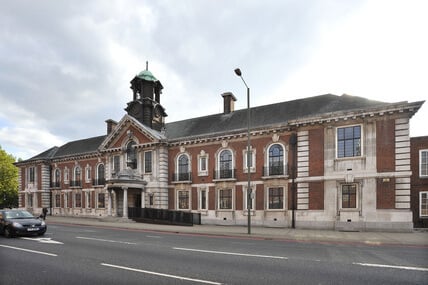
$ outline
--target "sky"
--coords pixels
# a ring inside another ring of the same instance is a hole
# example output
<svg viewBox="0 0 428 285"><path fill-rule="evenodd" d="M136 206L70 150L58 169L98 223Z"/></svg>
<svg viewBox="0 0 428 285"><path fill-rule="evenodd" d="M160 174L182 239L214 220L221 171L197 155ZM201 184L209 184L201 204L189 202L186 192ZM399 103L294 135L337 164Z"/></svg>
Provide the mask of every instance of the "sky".
<svg viewBox="0 0 428 285"><path fill-rule="evenodd" d="M159 0L155 1L133 0L77 0L73 1L53 0L18 0L10 1L2 0L0 12L0 147L17 158L27 159L48 149L71 141L106 134L106 119L120 120L125 114L126 103L133 99L129 81L145 67L148 60L149 69L164 87L161 102L168 115L166 123L223 112L223 92L233 92L237 99L235 109L246 108L246 89L241 79L234 74L234 69L239 67L251 93L251 107L331 93L337 95L348 94L386 102L423 101L428 98L428 0L347 0L240 0ZM428 135L428 107L426 102L411 120L410 133L411 137Z"/></svg>

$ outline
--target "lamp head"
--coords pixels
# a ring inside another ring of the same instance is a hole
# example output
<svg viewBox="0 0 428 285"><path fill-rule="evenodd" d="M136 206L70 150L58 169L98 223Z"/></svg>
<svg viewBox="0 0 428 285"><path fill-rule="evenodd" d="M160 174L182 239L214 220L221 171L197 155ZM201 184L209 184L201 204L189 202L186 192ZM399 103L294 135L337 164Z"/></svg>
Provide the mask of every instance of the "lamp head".
<svg viewBox="0 0 428 285"><path fill-rule="evenodd" d="M241 76L242 74L240 69L238 68L237 67L234 71L237 76Z"/></svg>

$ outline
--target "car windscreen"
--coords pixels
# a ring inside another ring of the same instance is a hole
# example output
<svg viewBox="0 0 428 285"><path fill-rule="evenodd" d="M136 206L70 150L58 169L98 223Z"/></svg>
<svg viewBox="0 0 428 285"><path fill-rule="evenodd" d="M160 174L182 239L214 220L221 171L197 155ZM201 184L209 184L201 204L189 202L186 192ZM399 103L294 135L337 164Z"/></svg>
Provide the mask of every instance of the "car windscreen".
<svg viewBox="0 0 428 285"><path fill-rule="evenodd" d="M11 219L20 219L29 218L33 218L33 215L30 213L26 211L6 211L5 213L5 217Z"/></svg>

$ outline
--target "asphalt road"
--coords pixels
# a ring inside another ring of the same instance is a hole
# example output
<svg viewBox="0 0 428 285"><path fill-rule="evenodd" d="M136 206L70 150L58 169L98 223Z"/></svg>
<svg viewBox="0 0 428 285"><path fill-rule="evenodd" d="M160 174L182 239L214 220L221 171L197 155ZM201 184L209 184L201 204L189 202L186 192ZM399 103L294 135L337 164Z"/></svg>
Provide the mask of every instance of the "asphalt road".
<svg viewBox="0 0 428 285"><path fill-rule="evenodd" d="M0 237L0 284L154 284L427 284L428 276L428 248L415 246L367 246L359 244L325 243L281 241L246 238L215 237L186 234L158 233L140 230L111 229L83 226L50 225L47 234L43 237L6 239Z"/></svg>

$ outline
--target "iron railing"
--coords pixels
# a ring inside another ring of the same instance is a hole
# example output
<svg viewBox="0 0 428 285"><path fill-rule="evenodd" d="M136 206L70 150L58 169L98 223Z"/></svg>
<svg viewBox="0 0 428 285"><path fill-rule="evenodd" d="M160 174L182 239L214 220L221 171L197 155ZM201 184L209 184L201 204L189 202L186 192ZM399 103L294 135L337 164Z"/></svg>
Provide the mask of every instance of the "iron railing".
<svg viewBox="0 0 428 285"><path fill-rule="evenodd" d="M187 226L192 226L195 224L201 224L201 213L195 213L163 209L148 208L128 207L128 217L133 220L137 222L160 224L180 225Z"/></svg>
<svg viewBox="0 0 428 285"><path fill-rule="evenodd" d="M284 165L279 165L275 166L271 166L265 167L263 169L263 176L272 176L283 175L287 175L287 166L286 164L284 168Z"/></svg>
<svg viewBox="0 0 428 285"><path fill-rule="evenodd" d="M174 182L185 181L192 181L192 172L185 172L183 173L174 173L172 179Z"/></svg>
<svg viewBox="0 0 428 285"><path fill-rule="evenodd" d="M93 179L93 185L96 186L100 186L105 185L105 178L96 178L98 179Z"/></svg>
<svg viewBox="0 0 428 285"><path fill-rule="evenodd" d="M82 185L82 184L81 180L71 180L70 183L70 187L81 187Z"/></svg>
<svg viewBox="0 0 428 285"><path fill-rule="evenodd" d="M214 175L215 179L232 179L237 177L235 175L236 169L222 169L220 170L214 170Z"/></svg>

